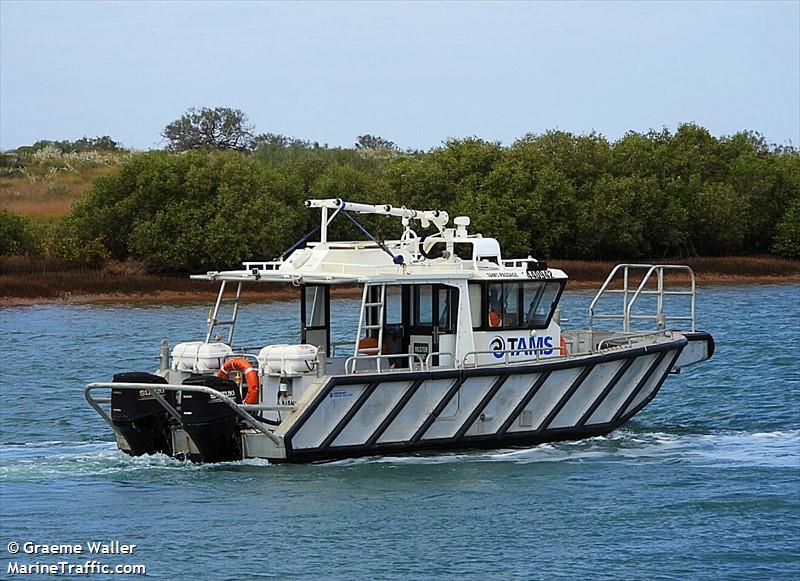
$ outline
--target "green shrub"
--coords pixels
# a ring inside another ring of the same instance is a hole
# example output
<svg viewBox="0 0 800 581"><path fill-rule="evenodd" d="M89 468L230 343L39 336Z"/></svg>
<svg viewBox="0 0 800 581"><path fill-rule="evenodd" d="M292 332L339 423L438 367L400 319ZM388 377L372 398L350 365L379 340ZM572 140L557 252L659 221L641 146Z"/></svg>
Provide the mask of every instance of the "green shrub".
<svg viewBox="0 0 800 581"><path fill-rule="evenodd" d="M0 209L0 257L29 254L37 254L41 249L41 234L38 228L29 220L4 209Z"/></svg>
<svg viewBox="0 0 800 581"><path fill-rule="evenodd" d="M155 151L129 155L114 173L97 179L53 240L53 253L81 262L96 263L108 257L121 260L133 257L170 270L189 271L235 267L241 260L274 258L315 224L320 214L303 209L304 199L336 197L367 203L386 203L420 209L439 209L473 218L470 230L498 238L506 255L588 259L626 259L693 254L751 254L770 250L788 256L797 256L797 196L800 189L800 155L796 149L768 146L758 134L743 132L718 139L703 128L687 123L675 131L630 132L614 143L597 134L579 136L561 131L527 135L509 146L476 138L452 139L425 153L364 156L360 150L329 147L266 134L253 154L204 149L182 153ZM399 221L361 215L358 219L380 238L399 234ZM340 217L331 226L331 238L363 237L348 221Z"/></svg>
<svg viewBox="0 0 800 581"><path fill-rule="evenodd" d="M84 235L76 224L71 218L67 217L50 228L45 237L44 244L45 253L48 257L62 260L74 265L95 268L102 266L111 256L100 237L90 238Z"/></svg>
<svg viewBox="0 0 800 581"><path fill-rule="evenodd" d="M776 235L772 247L772 251L779 256L790 258L800 259L800 198L797 198L788 209L783 218L776 227Z"/></svg>

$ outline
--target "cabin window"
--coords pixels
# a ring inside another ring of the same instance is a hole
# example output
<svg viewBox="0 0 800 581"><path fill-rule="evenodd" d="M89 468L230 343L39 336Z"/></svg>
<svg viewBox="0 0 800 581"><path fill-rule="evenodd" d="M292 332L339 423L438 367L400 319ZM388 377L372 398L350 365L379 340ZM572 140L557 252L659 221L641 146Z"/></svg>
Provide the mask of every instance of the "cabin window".
<svg viewBox="0 0 800 581"><path fill-rule="evenodd" d="M400 285L386 286L386 304L385 323L388 325L402 325L402 297Z"/></svg>
<svg viewBox="0 0 800 581"><path fill-rule="evenodd" d="M512 281L501 283L491 283L483 285L476 283L470 283L470 297L473 328L491 330L544 328L548 326L563 287L560 281L540 281L532 282ZM485 295L481 296L481 288L485 288Z"/></svg>
<svg viewBox="0 0 800 581"><path fill-rule="evenodd" d="M419 285L413 287L414 305L414 316L413 323L415 327L431 327L433 323L433 308L433 294L432 285Z"/></svg>
<svg viewBox="0 0 800 581"><path fill-rule="evenodd" d="M301 342L314 345L325 349L329 354L330 350L330 287L326 285L303 285L301 295Z"/></svg>
<svg viewBox="0 0 800 581"><path fill-rule="evenodd" d="M562 285L557 282L547 282L525 283L525 300L523 305L526 310L526 326L529 328L540 328L546 326L557 303L558 298L561 291Z"/></svg>
<svg viewBox="0 0 800 581"><path fill-rule="evenodd" d="M487 303L488 311L487 315L488 326L491 328L503 328L503 308L504 302L503 283L488 284L488 299Z"/></svg>
<svg viewBox="0 0 800 581"><path fill-rule="evenodd" d="M415 285L407 290L411 305L409 321L412 330L424 333L431 332L435 326L439 333L452 333L456 331L458 311L458 289L444 285Z"/></svg>
<svg viewBox="0 0 800 581"><path fill-rule="evenodd" d="M438 293L438 321L440 333L454 333L456 330L458 299L458 289L451 287L444 286L439 288Z"/></svg>
<svg viewBox="0 0 800 581"><path fill-rule="evenodd" d="M325 299L326 292L326 287L316 286L308 286L305 290L305 321L307 327L321 327L325 326L327 317Z"/></svg>
<svg viewBox="0 0 800 581"><path fill-rule="evenodd" d="M469 293L470 307L471 311L472 327L476 329L481 327L483 323L482 318L482 285L473 283L468 284Z"/></svg>
<svg viewBox="0 0 800 581"><path fill-rule="evenodd" d="M503 312L503 327L519 328L521 320L520 313L521 315L520 303L522 287L522 282L504 283L504 292L505 298Z"/></svg>

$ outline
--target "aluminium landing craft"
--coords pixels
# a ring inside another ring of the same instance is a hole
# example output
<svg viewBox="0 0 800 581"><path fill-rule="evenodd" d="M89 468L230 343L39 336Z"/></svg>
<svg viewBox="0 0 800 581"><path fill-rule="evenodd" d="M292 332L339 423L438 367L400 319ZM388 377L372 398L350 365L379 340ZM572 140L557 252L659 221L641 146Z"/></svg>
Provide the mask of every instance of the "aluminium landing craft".
<svg viewBox="0 0 800 581"><path fill-rule="evenodd" d="M260 457L275 462L297 462L432 450L522 445L603 435L620 427L653 400L668 375L713 356L714 342L709 334L695 329L695 278L689 266L626 264L616 266L590 305L587 330L562 330L558 307L568 276L532 258L504 260L497 240L468 232L469 217L457 217L452 223L445 211L423 211L329 199L306 201L306 206L322 211L318 238L272 262L245 262L242 270L213 272L191 278L220 281L220 290L202 339L169 346L162 340L160 367L152 373L119 373L112 382L88 384L85 398L113 428L119 448L131 455L161 453L208 463ZM232 342L244 286L282 281L300 288L300 339L297 345L272 344L267 336L259 349L245 350ZM330 287L343 284L363 287L358 323L351 343L332 342ZM398 217L404 231L397 240L377 241L352 214L374 214ZM364 241L329 241L328 224L339 215L354 222L366 236ZM420 237L412 226L435 231ZM616 329L597 328L604 321Z"/></svg>

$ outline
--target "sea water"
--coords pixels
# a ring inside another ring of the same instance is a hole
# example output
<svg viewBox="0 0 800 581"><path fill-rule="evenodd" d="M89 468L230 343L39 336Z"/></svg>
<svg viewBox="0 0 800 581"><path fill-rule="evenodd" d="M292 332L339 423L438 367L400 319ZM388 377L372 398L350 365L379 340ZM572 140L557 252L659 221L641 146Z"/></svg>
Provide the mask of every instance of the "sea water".
<svg viewBox="0 0 800 581"><path fill-rule="evenodd" d="M605 437L519 449L380 457L307 465L273 465L257 460L211 465L184 463L162 456L130 458L117 450L109 428L83 399L83 386L122 371L155 369L159 340L195 340L203 336L207 305L43 305L0 309L0 338L3 356L0 394L0 579L21 574L20 566L41 567L61 563L87 567L84 577L105 578L98 566L144 565L148 577L171 579L325 578L346 579L445 578L634 578L641 579L800 578L800 285L706 287L698 293L698 328L712 332L718 344L713 359L669 378L655 400L626 426ZM252 346L297 341L299 306L291 303L244 304L237 342ZM334 304L335 340L351 340L359 301L339 298ZM591 292L566 294L563 305L564 327L583 327ZM130 553L90 554L87 543L113 544L136 547ZM32 545L80 545L82 554L44 553Z"/></svg>

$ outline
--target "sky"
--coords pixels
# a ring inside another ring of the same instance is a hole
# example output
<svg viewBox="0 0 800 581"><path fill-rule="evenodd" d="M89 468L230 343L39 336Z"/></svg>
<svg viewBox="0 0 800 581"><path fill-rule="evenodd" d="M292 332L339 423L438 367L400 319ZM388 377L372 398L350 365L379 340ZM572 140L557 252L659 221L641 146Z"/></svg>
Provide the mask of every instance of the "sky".
<svg viewBox="0 0 800 581"><path fill-rule="evenodd" d="M800 146L800 2L515 2L511 3L357 2L286 3L236 2L45 2L0 0L0 149L6 150L43 139L58 140L107 135L133 149L164 148L161 130L191 107L229 107L244 110L257 132L271 132L337 146L352 146L358 136L367 133L390 139L403 148L430 149L450 138L475 136L508 144L528 133L559 129L581 134L597 131L614 141L630 130L645 131L694 121L719 136L746 130L758 131L772 144Z"/></svg>

